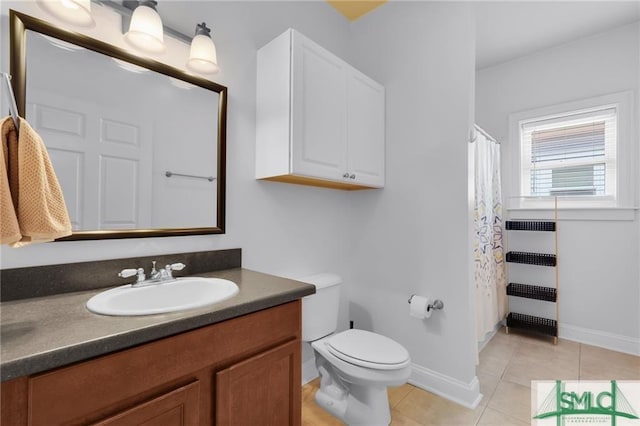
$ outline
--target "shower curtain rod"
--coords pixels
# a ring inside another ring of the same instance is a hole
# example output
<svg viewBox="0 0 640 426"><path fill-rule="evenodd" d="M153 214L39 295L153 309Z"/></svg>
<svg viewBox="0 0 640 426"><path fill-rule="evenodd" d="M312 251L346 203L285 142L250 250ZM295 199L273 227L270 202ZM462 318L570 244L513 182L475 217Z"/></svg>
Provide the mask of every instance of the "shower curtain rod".
<svg viewBox="0 0 640 426"><path fill-rule="evenodd" d="M494 142L499 144L501 142L499 142L487 132L477 125L474 125L476 132L480 132L481 133L488 139ZM474 134L474 135L470 142L472 143L476 141L477 137L477 134Z"/></svg>

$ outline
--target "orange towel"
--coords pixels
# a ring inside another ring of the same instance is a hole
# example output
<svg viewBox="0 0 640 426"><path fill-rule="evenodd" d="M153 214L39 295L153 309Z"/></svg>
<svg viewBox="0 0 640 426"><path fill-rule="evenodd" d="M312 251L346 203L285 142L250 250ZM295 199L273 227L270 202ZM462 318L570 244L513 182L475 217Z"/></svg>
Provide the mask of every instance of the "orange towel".
<svg viewBox="0 0 640 426"><path fill-rule="evenodd" d="M17 174L17 162L9 163L9 152L17 152L17 137L12 119L5 119L2 120L1 133L2 149L0 150L2 157L0 165L0 244L12 244L20 241L22 237L19 226L14 203L13 195L10 189L8 174ZM12 170L10 172L10 166L14 166Z"/></svg>
<svg viewBox="0 0 640 426"><path fill-rule="evenodd" d="M2 122L0 135L3 147L3 159L0 171L1 208L2 242L17 247L33 243L49 241L72 234L71 226L62 191L42 140L26 121L21 119L18 137L11 117L6 117ZM17 218L19 233L15 234L15 223L13 217ZM14 215L9 214L12 206L14 210Z"/></svg>

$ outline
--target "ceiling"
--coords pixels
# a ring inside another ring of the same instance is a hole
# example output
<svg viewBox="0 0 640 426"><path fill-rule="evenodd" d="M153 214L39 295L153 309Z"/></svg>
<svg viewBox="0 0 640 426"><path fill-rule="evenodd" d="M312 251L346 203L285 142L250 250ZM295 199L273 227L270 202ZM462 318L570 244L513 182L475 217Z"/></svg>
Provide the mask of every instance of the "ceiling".
<svg viewBox="0 0 640 426"><path fill-rule="evenodd" d="M494 1L472 0L476 10L477 22L476 68L481 69L504 62L564 43L636 21L640 20L640 1L603 0L563 1L552 0L532 1L510 0ZM352 22L388 1L386 0L372 1L366 0L326 0L336 9Z"/></svg>
<svg viewBox="0 0 640 426"><path fill-rule="evenodd" d="M476 25L476 68L481 69L577 39L640 20L640 0L632 1L499 1L491 2L481 1L475 2L477 20Z"/></svg>
<svg viewBox="0 0 640 426"><path fill-rule="evenodd" d="M550 0L506 0L496 1L470 0L476 10L476 68L481 69L504 62L580 38L608 30L612 28L640 20L640 0L572 0L568 1ZM205 16L219 16L225 5L233 2L203 1L199 2L198 7L182 7L179 2L168 2L162 5L162 10L171 12L162 15L169 25L189 34L193 31L190 24L183 29L181 24L195 22ZM339 11L352 21L378 8L380 14L385 11L387 0L326 0L331 6ZM390 0L398 7L405 1L425 1L429 2L438 0ZM293 3L303 3L307 0L300 0ZM268 0L257 3L268 4ZM457 0L439 0L455 2Z"/></svg>

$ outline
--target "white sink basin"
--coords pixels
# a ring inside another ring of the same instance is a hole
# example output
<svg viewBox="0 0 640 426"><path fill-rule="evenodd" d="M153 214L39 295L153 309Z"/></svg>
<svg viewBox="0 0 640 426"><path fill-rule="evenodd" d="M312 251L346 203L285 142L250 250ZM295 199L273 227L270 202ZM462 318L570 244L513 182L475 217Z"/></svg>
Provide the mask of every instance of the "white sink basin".
<svg viewBox="0 0 640 426"><path fill-rule="evenodd" d="M238 286L231 281L218 278L184 277L172 281L139 287L134 287L130 284L104 291L94 296L87 302L86 306L89 311L99 314L117 316L133 316L165 313L197 308L227 300L237 294L239 290Z"/></svg>

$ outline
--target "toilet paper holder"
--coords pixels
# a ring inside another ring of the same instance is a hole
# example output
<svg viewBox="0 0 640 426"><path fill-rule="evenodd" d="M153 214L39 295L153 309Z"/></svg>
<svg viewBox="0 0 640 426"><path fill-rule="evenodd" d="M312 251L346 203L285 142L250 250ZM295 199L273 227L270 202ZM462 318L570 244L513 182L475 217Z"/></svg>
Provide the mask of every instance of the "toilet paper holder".
<svg viewBox="0 0 640 426"><path fill-rule="evenodd" d="M435 299L433 303L428 305L427 308L427 312L431 311L432 310L441 310L444 308L444 304L442 300L438 299ZM411 304L411 301L415 294L413 294L408 298L408 303Z"/></svg>

